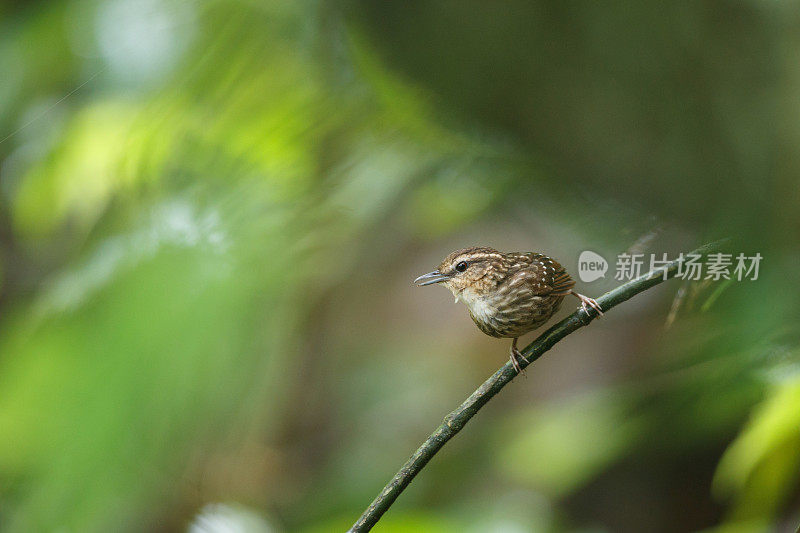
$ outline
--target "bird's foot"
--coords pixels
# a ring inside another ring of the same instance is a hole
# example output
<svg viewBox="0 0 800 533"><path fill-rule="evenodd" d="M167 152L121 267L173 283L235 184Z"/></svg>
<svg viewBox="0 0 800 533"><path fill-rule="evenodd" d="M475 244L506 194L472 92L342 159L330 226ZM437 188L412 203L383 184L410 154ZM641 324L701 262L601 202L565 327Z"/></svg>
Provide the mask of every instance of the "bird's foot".
<svg viewBox="0 0 800 533"><path fill-rule="evenodd" d="M578 298L581 302L581 307L587 316L591 316L588 308L590 307L596 311L599 317L604 316L604 314L600 306L597 301L593 298L588 297L574 291L570 291L570 293Z"/></svg>
<svg viewBox="0 0 800 533"><path fill-rule="evenodd" d="M514 343L511 348L510 353L510 360L517 374L524 373L524 369L520 366L520 360L524 361L526 364L530 364L529 360L517 349Z"/></svg>

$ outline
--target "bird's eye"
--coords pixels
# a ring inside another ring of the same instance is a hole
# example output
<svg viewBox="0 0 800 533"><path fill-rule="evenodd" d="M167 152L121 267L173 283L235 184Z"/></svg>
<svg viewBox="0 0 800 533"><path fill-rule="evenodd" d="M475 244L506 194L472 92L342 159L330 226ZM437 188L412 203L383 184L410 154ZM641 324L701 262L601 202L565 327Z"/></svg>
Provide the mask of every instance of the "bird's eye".
<svg viewBox="0 0 800 533"><path fill-rule="evenodd" d="M468 266L467 262L463 261L460 261L455 267L456 271L460 272L464 272L466 270Z"/></svg>

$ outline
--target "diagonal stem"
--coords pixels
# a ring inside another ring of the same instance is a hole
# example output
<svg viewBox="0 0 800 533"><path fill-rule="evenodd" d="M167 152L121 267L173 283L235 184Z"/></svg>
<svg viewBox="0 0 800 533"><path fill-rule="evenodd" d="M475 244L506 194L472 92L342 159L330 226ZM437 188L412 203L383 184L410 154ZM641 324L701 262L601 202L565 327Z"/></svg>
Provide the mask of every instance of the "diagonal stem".
<svg viewBox="0 0 800 533"><path fill-rule="evenodd" d="M369 532L372 528L419 472L444 445L449 440L458 433L478 411L486 403L518 375L511 363L507 362L489 378L458 407L444 418L443 422L411 456L350 529L351 533ZM664 280L675 276L684 259L680 258L668 264L664 276L664 267L649 272L614 289L601 296L597 301L603 311L607 311L629 299L635 295L663 282ZM590 316L579 309L550 328L521 351L527 362L520 360L522 370L536 360L563 338L591 322L596 317ZM704 255L717 250L727 240L721 240L702 246L691 253Z"/></svg>

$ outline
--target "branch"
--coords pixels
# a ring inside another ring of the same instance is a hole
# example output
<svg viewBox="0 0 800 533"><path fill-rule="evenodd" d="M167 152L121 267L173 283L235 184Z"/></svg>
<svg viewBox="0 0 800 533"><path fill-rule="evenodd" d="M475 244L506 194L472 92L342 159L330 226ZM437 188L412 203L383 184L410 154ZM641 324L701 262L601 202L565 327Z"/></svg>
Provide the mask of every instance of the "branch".
<svg viewBox="0 0 800 533"><path fill-rule="evenodd" d="M375 499L348 532L357 533L370 531L380 518L385 513L416 475L443 446L448 441L459 432L481 407L517 376L511 362L507 362L489 378L456 409L446 416L442 424L428 437ZM680 258L671 262L666 268L666 277L663 267L649 272L604 294L596 300L603 310L607 311L625 301L675 275L684 259ZM522 353L529 362L520 361L520 365L523 369L536 360L563 338L591 322L595 317L578 310L550 328L525 348ZM691 253L704 255L717 250L726 240L720 240L701 247Z"/></svg>

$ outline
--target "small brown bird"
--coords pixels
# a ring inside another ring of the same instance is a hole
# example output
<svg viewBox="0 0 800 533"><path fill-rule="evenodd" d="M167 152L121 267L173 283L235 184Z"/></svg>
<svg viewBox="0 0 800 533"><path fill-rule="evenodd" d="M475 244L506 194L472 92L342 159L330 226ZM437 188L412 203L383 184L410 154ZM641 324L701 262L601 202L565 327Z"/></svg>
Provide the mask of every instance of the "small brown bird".
<svg viewBox="0 0 800 533"><path fill-rule="evenodd" d="M595 300L573 291L575 282L557 261L542 254L530 252L517 252L503 253L489 247L472 247L455 251L447 256L435 271L420 276L414 282L420 286L441 283L452 291L456 301L460 300L468 306L471 318L482 332L493 337L512 338L510 359L517 372L521 370L519 359L527 361L517 348L517 338L546 323L559 308L564 297L571 294L580 299L583 311L588 315L590 306L600 315L604 314Z"/></svg>

